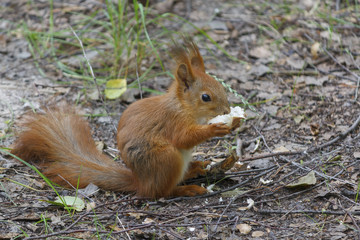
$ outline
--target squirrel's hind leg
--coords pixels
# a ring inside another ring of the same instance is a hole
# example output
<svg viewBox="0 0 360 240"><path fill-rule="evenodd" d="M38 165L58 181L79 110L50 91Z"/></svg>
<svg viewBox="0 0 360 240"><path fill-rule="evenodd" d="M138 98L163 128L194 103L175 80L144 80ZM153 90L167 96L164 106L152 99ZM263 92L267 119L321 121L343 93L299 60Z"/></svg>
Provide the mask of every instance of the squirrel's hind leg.
<svg viewBox="0 0 360 240"><path fill-rule="evenodd" d="M206 167L212 162L210 161L191 161L188 169L183 179L184 180L195 178L199 176L205 176L207 172Z"/></svg>
<svg viewBox="0 0 360 240"><path fill-rule="evenodd" d="M141 171L137 171L136 174L138 176L139 182L137 192L137 196L154 198L184 196L192 196L207 193L206 189L196 185L180 186L176 185L183 180L187 166L183 159L180 151L174 148L168 146L165 148L158 148L160 149L153 148L151 155L156 157L156 159L150 159L143 164ZM195 162L194 164L189 163L197 169L196 175L201 167L202 170L203 162L201 166Z"/></svg>

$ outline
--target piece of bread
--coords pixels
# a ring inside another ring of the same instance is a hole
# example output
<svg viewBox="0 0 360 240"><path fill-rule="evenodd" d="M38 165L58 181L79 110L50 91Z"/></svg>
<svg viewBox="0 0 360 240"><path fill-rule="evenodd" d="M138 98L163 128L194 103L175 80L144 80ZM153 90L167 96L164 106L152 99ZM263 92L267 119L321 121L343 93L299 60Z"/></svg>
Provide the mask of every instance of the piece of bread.
<svg viewBox="0 0 360 240"><path fill-rule="evenodd" d="M233 122L236 121L240 121L240 119L244 119L246 118L244 110L240 107L236 106L237 107L230 107L231 111L229 114L223 115L219 115L214 118L210 119L208 122L208 124L219 123L224 123L228 126L230 127L233 126Z"/></svg>

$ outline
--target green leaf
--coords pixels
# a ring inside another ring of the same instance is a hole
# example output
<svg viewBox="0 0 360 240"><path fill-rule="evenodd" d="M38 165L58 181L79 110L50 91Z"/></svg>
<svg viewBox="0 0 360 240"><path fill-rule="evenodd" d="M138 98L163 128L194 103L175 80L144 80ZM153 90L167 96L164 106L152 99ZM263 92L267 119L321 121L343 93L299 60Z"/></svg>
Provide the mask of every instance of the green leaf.
<svg viewBox="0 0 360 240"><path fill-rule="evenodd" d="M77 211L82 211L85 207L84 201L81 198L77 197L69 196L66 196L62 197L57 197L54 203L57 205L61 205L65 207L71 207Z"/></svg>
<svg viewBox="0 0 360 240"><path fill-rule="evenodd" d="M114 99L118 98L126 91L127 87L126 79L116 79L112 80L108 80L106 84L105 95L108 99Z"/></svg>

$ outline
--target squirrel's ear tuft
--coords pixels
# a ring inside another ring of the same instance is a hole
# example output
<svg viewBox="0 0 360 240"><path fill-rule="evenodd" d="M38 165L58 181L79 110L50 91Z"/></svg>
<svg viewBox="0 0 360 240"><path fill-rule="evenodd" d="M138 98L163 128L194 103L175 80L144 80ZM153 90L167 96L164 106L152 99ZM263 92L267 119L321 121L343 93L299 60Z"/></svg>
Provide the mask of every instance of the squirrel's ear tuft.
<svg viewBox="0 0 360 240"><path fill-rule="evenodd" d="M176 63L175 69L175 73L176 79L179 83L188 89L195 80L193 72L195 70L205 72L205 69L203 59L195 42L189 37L182 36L183 42L181 46L177 41L173 41L173 44L170 49L169 53Z"/></svg>
<svg viewBox="0 0 360 240"><path fill-rule="evenodd" d="M174 70L175 68L174 74L179 84L187 89L190 87L195 80L193 72L193 68L189 54L190 50L186 47L186 44L182 45L174 41L173 46L172 45L169 52L176 64Z"/></svg>
<svg viewBox="0 0 360 240"><path fill-rule="evenodd" d="M198 48L198 47L192 39L188 37L186 39L184 36L184 43L189 52L189 56L192 67L203 72L205 72L205 68L204 64L203 59Z"/></svg>

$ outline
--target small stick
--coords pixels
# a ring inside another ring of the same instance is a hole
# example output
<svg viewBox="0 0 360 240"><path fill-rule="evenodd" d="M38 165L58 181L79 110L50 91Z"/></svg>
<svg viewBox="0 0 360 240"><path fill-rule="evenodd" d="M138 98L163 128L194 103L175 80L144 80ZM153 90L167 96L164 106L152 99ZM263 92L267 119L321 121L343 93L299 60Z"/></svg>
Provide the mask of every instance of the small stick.
<svg viewBox="0 0 360 240"><path fill-rule="evenodd" d="M122 222L118 216L115 218L117 218L120 224L123 229L124 231L125 229L125 228ZM131 238L127 231L125 233L128 239L131 240Z"/></svg>

